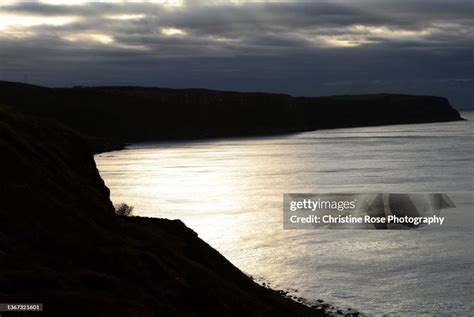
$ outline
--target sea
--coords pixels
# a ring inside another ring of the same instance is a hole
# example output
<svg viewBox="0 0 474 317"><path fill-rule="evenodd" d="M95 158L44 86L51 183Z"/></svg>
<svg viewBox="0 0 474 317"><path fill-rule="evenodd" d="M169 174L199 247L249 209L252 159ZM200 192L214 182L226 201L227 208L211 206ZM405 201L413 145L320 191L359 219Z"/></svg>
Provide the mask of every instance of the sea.
<svg viewBox="0 0 474 317"><path fill-rule="evenodd" d="M273 136L134 144L120 151L99 154L94 157L100 174L111 191L111 199L115 204L124 203L133 206L135 215L160 218L180 219L203 239L240 269L258 282L313 302L319 299L343 309L351 308L368 315L472 315L474 254L473 240L474 172L474 111L461 111L465 121L326 130ZM282 203L284 193L447 193L457 207L441 211L445 219L444 225L433 225L407 230L382 230L284 229Z"/></svg>

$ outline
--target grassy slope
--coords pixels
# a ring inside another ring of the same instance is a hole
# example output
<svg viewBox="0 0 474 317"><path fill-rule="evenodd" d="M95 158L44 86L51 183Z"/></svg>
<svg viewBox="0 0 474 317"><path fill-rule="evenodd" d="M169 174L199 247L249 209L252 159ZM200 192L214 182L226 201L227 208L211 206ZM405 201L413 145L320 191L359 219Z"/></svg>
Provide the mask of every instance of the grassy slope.
<svg viewBox="0 0 474 317"><path fill-rule="evenodd" d="M98 174L93 158L85 142L72 131L59 126L31 120L5 107L0 107L0 199L0 302L44 302L47 315L116 316L137 316L209 314L234 315L276 315L301 316L317 313L254 283L180 221L140 218L124 218L116 216L109 198L109 192Z"/></svg>

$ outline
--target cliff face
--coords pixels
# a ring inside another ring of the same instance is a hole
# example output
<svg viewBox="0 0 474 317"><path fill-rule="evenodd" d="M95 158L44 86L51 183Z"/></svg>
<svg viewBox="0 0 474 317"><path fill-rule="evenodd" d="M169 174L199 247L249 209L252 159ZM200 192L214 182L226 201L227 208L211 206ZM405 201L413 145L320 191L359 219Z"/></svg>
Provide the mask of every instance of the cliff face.
<svg viewBox="0 0 474 317"><path fill-rule="evenodd" d="M226 92L197 89L173 89L130 87L105 87L49 88L0 81L0 103L9 104L24 112L55 119L87 135L112 142L132 142L174 139L248 135L301 131L330 128L410 123L435 122L460 120L459 113L451 107L447 99L439 97L380 94L374 95L324 97L314 98L295 97L279 94Z"/></svg>
<svg viewBox="0 0 474 317"><path fill-rule="evenodd" d="M317 313L256 284L179 221L116 216L109 198L109 192L98 174L93 158L85 142L71 130L42 121L31 120L7 107L0 107L0 224L0 302L43 302L47 316L158 316L203 314L240 315L305 315Z"/></svg>

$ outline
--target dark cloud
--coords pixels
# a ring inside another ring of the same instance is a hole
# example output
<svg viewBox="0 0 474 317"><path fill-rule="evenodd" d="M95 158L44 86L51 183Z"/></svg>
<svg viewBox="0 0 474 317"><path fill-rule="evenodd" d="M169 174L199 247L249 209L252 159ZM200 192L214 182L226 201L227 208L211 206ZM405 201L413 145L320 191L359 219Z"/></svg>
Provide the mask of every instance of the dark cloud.
<svg viewBox="0 0 474 317"><path fill-rule="evenodd" d="M92 84L131 84L185 87L195 86L223 89L276 91L304 95L377 92L384 91L429 94L445 94L457 103L472 104L473 78L473 1L409 0L380 1L364 0L349 2L336 0L308 2L295 1L230 4L222 1L207 5L200 1L187 1L181 6L172 7L154 3L89 3L81 5L54 5L26 2L0 6L0 15L15 15L19 17L43 17L47 19L67 16L76 18L73 22L60 25L13 26L2 30L0 25L0 75L5 79L21 78L26 71L39 84L59 85ZM118 15L127 15L130 19L110 19Z"/></svg>

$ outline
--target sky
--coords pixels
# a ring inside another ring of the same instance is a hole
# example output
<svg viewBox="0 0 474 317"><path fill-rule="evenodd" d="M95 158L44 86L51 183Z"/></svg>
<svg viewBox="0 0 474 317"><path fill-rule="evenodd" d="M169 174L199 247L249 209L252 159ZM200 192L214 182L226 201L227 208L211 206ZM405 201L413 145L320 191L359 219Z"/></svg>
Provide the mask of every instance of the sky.
<svg viewBox="0 0 474 317"><path fill-rule="evenodd" d="M446 96L456 107L474 106L474 55L473 50L474 0L390 0L274 1L188 0L112 1L93 2L76 0L68 1L54 0L33 2L2 0L0 4L0 80L25 81L34 84L56 87L66 87L78 85L131 85L182 88L194 87L225 90L277 92L300 96L376 93L386 92Z"/></svg>

